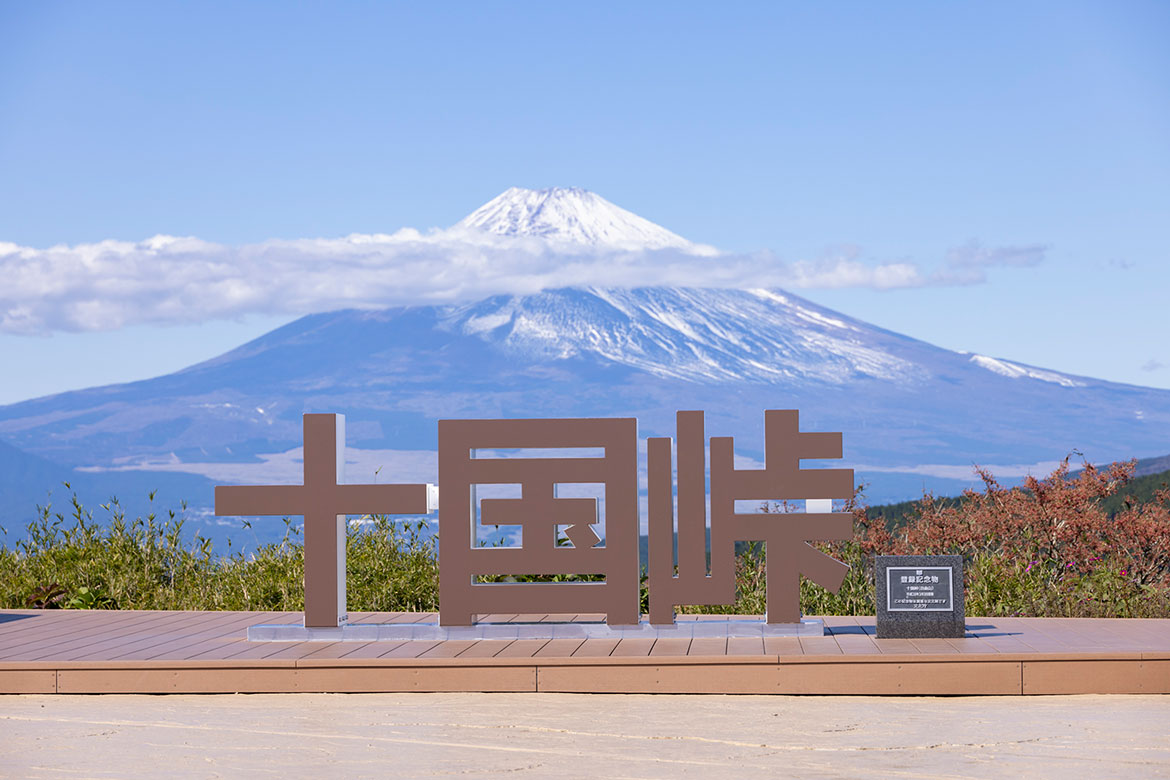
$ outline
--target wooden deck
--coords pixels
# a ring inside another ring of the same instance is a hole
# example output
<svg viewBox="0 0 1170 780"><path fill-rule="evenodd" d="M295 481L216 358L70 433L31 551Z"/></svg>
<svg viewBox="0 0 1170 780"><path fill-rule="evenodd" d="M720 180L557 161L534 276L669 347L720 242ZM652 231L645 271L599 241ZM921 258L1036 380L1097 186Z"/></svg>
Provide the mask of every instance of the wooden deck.
<svg viewBox="0 0 1170 780"><path fill-rule="evenodd" d="M501 691L933 695L984 694L1170 693L1170 620L968 618L966 639L876 639L873 617L828 617L826 636L817 638L469 640L461 641L248 643L244 637L249 624L299 622L302 613L30 610L0 610L0 693L326 692ZM357 613L350 616L351 623L434 621L433 613ZM598 616L494 615L493 621L592 620Z"/></svg>

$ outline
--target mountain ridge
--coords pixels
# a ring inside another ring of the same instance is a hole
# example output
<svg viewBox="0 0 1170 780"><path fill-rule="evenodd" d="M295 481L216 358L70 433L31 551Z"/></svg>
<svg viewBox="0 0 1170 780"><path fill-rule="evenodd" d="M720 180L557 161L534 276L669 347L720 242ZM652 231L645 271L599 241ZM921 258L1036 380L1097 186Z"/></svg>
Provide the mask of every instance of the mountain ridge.
<svg viewBox="0 0 1170 780"><path fill-rule="evenodd" d="M351 403L357 394L399 393L399 400L372 403L381 415L421 414L424 407L402 400L415 394L451 414L504 414L503 398L526 399L527 413L561 415L554 397L560 383L580 389L584 382L598 398L634 393L636 385L663 385L676 395L720 395L728 386L776 400L816 397L819 393L923 396L943 387L1047 398L1051 392L1107 392L1136 404L1129 415L1151 415L1139 428L1165 423L1168 392L1048 372L1066 381L991 371L968 355L953 352L834 313L790 294L666 288L602 289L565 288L524 296L498 296L458 306L411 306L372 311L348 310L304 317L218 357L156 379L81 391L0 407L0 435L22 449L77 466L85 453L114 457L119 448L138 440L140 454L167 455L170 442L191 439L166 432L179 426L175 413L202 431L213 420L242 422L261 439L276 426L294 440L309 398L314 406ZM151 415L167 397L187 399L179 410ZM577 408L578 413L621 414L621 403L610 408ZM139 426L125 407L132 398L138 407ZM159 446L145 445L156 431ZM146 434L121 437L139 427ZM663 311L679 321L663 323Z"/></svg>

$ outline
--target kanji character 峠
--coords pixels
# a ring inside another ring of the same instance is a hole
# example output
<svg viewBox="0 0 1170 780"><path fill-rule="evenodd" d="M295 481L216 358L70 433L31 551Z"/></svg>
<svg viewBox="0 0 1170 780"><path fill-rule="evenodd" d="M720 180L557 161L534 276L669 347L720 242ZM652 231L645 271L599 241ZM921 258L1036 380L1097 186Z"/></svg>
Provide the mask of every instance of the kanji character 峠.
<svg viewBox="0 0 1170 780"><path fill-rule="evenodd" d="M703 411L680 411L676 419L678 442L678 561L676 573L673 557L674 523L670 438L648 439L649 598L651 623L674 623L674 605L735 603L735 542L760 540L767 545L766 601L768 623L799 623L799 579L801 574L836 592L848 567L810 546L807 541L849 539L852 534L852 514L827 512L783 513L765 512L744 514L735 512L736 500L842 499L853 496L853 471L848 469L799 469L800 458L841 458L840 433L799 433L796 410L770 410L765 412L765 469L743 471L734 467L732 437L711 438L710 500L710 573L706 553L706 467Z"/></svg>

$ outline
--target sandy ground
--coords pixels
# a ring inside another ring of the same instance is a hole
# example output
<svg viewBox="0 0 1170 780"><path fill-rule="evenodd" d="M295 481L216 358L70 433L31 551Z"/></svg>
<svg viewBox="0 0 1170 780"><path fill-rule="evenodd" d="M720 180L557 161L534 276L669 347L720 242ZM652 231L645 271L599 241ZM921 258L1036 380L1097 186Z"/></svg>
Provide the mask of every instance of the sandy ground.
<svg viewBox="0 0 1170 780"><path fill-rule="evenodd" d="M723 778L836 777L845 778L1170 777L1170 696L1116 696L913 698L550 694L288 694L284 695L54 696L0 696L0 776L17 778L264 777L406 777Z"/></svg>

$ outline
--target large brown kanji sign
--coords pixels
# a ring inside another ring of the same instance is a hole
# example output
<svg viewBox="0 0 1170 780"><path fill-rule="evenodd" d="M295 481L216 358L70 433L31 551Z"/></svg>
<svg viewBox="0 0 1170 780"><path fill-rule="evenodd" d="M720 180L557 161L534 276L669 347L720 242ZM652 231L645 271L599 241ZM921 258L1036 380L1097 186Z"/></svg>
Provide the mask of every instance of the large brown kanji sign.
<svg viewBox="0 0 1170 780"><path fill-rule="evenodd" d="M444 420L439 422L440 548L440 624L469 627L479 615L495 613L603 613L611 626L640 624L637 421L629 419ZM853 472L848 469L800 469L801 458L841 458L841 434L799 432L796 410L765 412L765 468L735 469L732 438L711 437L709 471L703 411L684 411L677 414L677 443L663 436L647 439L648 575L650 623L673 625L675 605L735 602L735 544L739 541L763 541L767 552L767 623L800 623L799 580L802 575L836 592L848 568L807 543L851 537L851 514L831 512L831 501L852 496ZM345 517L350 514L424 514L430 511L429 485L343 485L344 417L314 413L304 417L304 484L299 486L217 486L217 515L300 515L305 517L305 628L331 628L345 623ZM802 499L812 511L802 513L736 512L736 503ZM480 526L519 526L519 546L485 548L478 539ZM527 582L483 582L497 575L552 575L601 574L597 581ZM585 484L601 491L599 498L561 497L558 488ZM479 488L504 485L518 488L518 497L480 497ZM707 544L708 472L710 481L710 549ZM604 523L604 539L594 528Z"/></svg>

